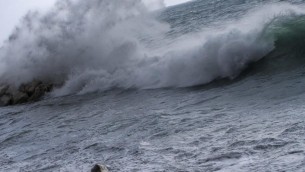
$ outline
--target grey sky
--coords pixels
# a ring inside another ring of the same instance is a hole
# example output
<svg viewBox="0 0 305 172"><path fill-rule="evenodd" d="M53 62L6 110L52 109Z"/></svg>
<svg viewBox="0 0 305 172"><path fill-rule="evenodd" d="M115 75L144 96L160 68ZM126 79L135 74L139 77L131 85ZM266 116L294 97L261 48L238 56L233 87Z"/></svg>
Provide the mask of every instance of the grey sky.
<svg viewBox="0 0 305 172"><path fill-rule="evenodd" d="M0 21L1 25L0 32L0 46L1 46L4 40L8 38L9 35L18 23L22 16L23 16L30 10L37 10L44 11L51 7L55 2L57 0L0 0ZM165 4L168 6L188 1L190 0L164 0ZM150 0L153 1L155 0Z"/></svg>
<svg viewBox="0 0 305 172"><path fill-rule="evenodd" d="M56 1L54 0L0 0L0 21L1 25L0 32L0 46L1 46L4 40L8 38L9 35L20 20L29 10L33 9L37 9L42 11L47 9L52 6L52 4Z"/></svg>

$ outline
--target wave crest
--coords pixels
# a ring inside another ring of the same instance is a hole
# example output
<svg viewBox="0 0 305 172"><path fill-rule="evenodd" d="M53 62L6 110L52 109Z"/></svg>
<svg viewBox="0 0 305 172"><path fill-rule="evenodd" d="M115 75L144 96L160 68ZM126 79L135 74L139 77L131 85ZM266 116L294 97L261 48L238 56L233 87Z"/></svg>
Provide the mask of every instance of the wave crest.
<svg viewBox="0 0 305 172"><path fill-rule="evenodd" d="M157 20L141 1L134 0L118 1L90 0L86 1L64 1L58 2L56 7L46 15L35 13L28 14L21 25L14 33L2 49L0 53L0 69L1 82L17 85L36 79L60 84L63 85L52 93L57 96L76 93L83 93L108 90L114 88L138 88L183 87L207 83L218 78L228 77L233 78L239 74L250 63L258 60L274 49L275 37L265 35L266 29L274 19L284 16L299 15L303 13L300 6L284 3L267 5L251 11L240 20L226 23L224 27L204 29L199 33L188 34L171 40L171 44L167 44L166 34L170 29L169 24ZM158 49L151 45L159 45Z"/></svg>

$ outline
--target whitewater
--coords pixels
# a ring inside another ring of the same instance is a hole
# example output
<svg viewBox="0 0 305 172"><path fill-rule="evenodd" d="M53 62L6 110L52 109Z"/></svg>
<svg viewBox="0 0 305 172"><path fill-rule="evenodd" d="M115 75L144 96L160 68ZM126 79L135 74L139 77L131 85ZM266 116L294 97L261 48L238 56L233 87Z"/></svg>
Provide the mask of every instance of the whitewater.
<svg viewBox="0 0 305 172"><path fill-rule="evenodd" d="M55 84L54 89L38 102L0 108L0 171L88 171L96 163L107 165L110 171L147 171L151 172L166 171L305 171L304 137L305 131L304 95L305 53L305 4L303 0L272 1L256 0L250 1L228 0L198 0L171 7L165 8L163 1L148 2L139 0L86 0L60 0L47 13L29 12L0 48L0 84L6 84L17 88L22 84L36 80Z"/></svg>

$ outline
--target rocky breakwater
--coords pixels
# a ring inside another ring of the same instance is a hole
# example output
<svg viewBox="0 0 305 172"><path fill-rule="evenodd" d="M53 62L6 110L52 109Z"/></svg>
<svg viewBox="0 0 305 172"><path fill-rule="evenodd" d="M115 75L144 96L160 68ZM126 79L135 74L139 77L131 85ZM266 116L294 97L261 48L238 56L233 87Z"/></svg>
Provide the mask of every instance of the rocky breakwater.
<svg viewBox="0 0 305 172"><path fill-rule="evenodd" d="M4 85L0 86L0 106L6 106L20 104L30 102L34 102L40 100L45 94L49 92L53 89L53 85L39 81L36 80L29 83L23 84L17 88L8 85Z"/></svg>

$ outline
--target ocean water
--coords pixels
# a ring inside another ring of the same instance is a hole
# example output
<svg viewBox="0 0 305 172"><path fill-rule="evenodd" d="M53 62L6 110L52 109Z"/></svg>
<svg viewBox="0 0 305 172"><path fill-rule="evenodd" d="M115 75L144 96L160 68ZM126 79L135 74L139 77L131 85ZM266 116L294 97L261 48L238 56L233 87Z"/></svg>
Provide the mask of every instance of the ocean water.
<svg viewBox="0 0 305 172"><path fill-rule="evenodd" d="M0 108L0 171L53 172L89 171L94 164L98 163L107 165L111 171L131 172L206 172L219 171L223 172L266 171L305 171L305 88L305 49L305 3L301 0L278 1L250 0L199 0L160 10L154 11L137 0L114 1L98 0L79 1L61 1L46 14L29 13L0 50L0 72L1 82L15 86L36 79L56 83L60 85L40 102Z"/></svg>

